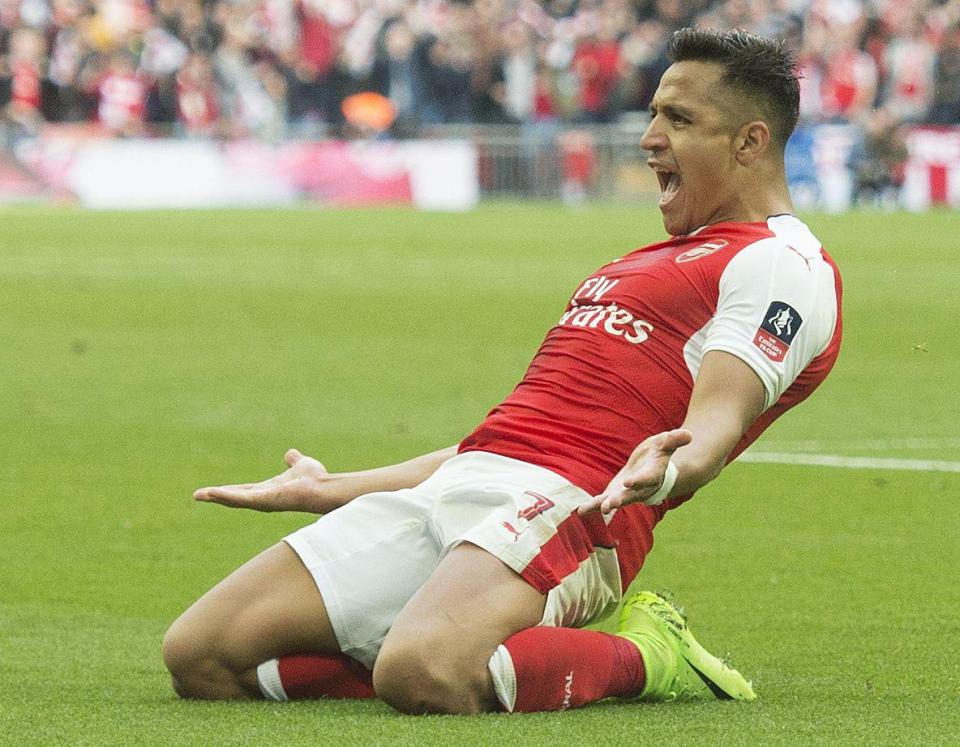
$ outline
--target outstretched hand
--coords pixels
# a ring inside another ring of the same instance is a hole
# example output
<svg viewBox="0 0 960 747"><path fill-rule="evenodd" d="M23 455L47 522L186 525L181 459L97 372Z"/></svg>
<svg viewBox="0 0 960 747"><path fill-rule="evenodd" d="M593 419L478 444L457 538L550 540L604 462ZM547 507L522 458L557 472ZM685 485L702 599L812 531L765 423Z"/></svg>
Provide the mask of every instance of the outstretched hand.
<svg viewBox="0 0 960 747"><path fill-rule="evenodd" d="M635 449L624 466L611 481L603 492L584 503L578 508L578 513L582 515L598 510L605 514L630 503L642 502L657 492L663 483L668 463L674 452L681 447L690 443L693 437L689 431L682 428L656 434L646 439Z"/></svg>
<svg viewBox="0 0 960 747"><path fill-rule="evenodd" d="M314 511L324 483L329 474L324 466L318 460L304 455L296 449L289 449L283 457L289 468L275 476L260 482L199 488L193 495L195 500L215 503L234 508L246 508L264 512L285 511Z"/></svg>

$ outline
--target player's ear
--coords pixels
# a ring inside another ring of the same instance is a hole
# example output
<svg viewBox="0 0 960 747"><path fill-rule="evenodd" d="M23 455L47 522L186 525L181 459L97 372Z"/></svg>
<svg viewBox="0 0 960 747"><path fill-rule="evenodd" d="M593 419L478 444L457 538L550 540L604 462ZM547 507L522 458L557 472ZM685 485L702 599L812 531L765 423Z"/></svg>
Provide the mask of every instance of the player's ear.
<svg viewBox="0 0 960 747"><path fill-rule="evenodd" d="M742 125L738 132L735 142L736 148L735 156L741 165L748 166L757 160L767 151L771 138L770 129L766 123L760 120L755 120Z"/></svg>

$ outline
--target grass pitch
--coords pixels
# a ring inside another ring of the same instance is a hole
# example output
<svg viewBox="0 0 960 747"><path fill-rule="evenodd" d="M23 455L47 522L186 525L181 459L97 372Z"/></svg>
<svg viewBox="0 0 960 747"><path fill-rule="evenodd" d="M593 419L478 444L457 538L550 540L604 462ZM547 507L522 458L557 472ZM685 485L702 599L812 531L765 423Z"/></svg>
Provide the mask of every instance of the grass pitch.
<svg viewBox="0 0 960 747"><path fill-rule="evenodd" d="M511 389L579 279L609 259L664 235L654 209L489 206L462 216L402 211L87 213L70 210L4 210L0 254L0 744L294 744L953 743L960 728L960 474L737 463L657 529L657 546L638 584L675 591L700 639L753 677L761 699L755 704L628 705L605 702L576 712L527 716L404 717L378 702L188 703L173 698L158 652L163 631L181 610L236 566L309 518L302 515L260 515L190 502L195 486L273 475L285 448L294 445L337 470L387 463L456 441ZM822 390L769 431L758 445L763 450L950 461L960 449L957 390L960 215L942 212L925 215L858 214L808 219L841 266L846 284L846 342L837 368Z"/></svg>

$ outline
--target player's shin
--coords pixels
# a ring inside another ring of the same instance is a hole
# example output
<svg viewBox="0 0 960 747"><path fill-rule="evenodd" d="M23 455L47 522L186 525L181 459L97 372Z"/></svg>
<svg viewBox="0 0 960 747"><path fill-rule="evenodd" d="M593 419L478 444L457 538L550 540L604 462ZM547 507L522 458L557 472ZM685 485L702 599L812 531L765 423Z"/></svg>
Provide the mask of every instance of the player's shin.
<svg viewBox="0 0 960 747"><path fill-rule="evenodd" d="M267 661L257 667L257 680L261 691L266 699L278 701L325 698L342 699L367 699L376 697L373 690L371 672L355 660L343 654L294 654Z"/></svg>
<svg viewBox="0 0 960 747"><path fill-rule="evenodd" d="M640 693L644 684L644 666L638 649L634 644L618 636L583 629L536 627L519 632L507 639L495 652L489 664L498 700L505 710L513 712L529 712L575 708L609 697L633 697Z"/></svg>

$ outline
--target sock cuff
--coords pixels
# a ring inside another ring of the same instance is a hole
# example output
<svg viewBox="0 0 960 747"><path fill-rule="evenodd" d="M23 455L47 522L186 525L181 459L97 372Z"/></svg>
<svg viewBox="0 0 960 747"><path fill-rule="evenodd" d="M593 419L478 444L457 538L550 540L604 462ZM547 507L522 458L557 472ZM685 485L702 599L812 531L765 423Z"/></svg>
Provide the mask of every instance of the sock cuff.
<svg viewBox="0 0 960 747"><path fill-rule="evenodd" d="M616 663L613 669L611 681L611 695L624 698L633 698L639 696L644 689L646 681L646 672L642 653L635 643L621 636L610 634L608 639L613 646Z"/></svg>
<svg viewBox="0 0 960 747"><path fill-rule="evenodd" d="M264 662L258 665L256 672L258 685L264 697L269 700L284 702L289 699L282 685L279 670L279 660L275 658Z"/></svg>
<svg viewBox="0 0 960 747"><path fill-rule="evenodd" d="M496 696L503 708L509 713L513 712L516 700L517 689L516 674L512 658L508 650L504 645L499 645L488 663L488 668L492 676Z"/></svg>

